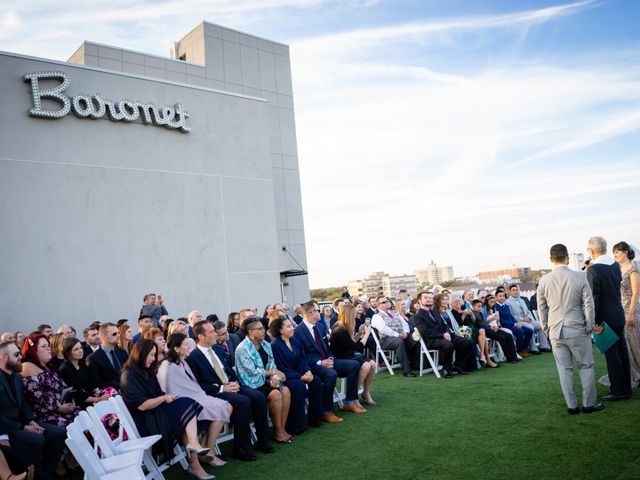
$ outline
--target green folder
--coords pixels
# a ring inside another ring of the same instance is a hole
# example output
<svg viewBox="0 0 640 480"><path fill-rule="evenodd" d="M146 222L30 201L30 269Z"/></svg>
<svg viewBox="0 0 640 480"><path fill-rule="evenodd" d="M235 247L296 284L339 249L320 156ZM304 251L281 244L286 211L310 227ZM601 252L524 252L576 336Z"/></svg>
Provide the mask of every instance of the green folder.
<svg viewBox="0 0 640 480"><path fill-rule="evenodd" d="M597 333L593 332L592 336L596 346L601 353L605 353L613 344L619 340L619 336L610 328L606 322L601 322L600 326L604 328L601 333Z"/></svg>

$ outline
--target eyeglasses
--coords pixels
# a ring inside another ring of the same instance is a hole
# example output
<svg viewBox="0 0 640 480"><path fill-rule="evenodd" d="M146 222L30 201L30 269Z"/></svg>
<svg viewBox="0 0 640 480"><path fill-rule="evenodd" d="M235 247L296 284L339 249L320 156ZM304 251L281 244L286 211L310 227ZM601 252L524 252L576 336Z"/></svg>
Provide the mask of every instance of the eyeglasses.
<svg viewBox="0 0 640 480"><path fill-rule="evenodd" d="M114 337L120 334L119 333L119 332L115 332L110 335Z"/></svg>
<svg viewBox="0 0 640 480"><path fill-rule="evenodd" d="M51 348L51 347L48 343L46 344L40 345L39 348L42 348L46 350L50 350Z"/></svg>
<svg viewBox="0 0 640 480"><path fill-rule="evenodd" d="M315 309L311 311L314 312L320 313L321 310L319 309Z"/></svg>
<svg viewBox="0 0 640 480"><path fill-rule="evenodd" d="M248 330L260 330L265 331L265 330L264 326L259 326L261 327L255 327Z"/></svg>

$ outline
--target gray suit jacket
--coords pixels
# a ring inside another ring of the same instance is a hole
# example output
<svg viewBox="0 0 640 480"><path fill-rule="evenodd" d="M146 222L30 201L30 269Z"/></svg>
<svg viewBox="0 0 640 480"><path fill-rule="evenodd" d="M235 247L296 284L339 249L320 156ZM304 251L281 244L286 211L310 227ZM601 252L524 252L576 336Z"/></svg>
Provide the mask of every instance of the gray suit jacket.
<svg viewBox="0 0 640 480"><path fill-rule="evenodd" d="M538 310L542 329L549 339L569 338L590 334L594 327L594 317L595 313L593 298L586 277L583 273L573 271L565 266L554 267L553 272L541 277L537 291Z"/></svg>

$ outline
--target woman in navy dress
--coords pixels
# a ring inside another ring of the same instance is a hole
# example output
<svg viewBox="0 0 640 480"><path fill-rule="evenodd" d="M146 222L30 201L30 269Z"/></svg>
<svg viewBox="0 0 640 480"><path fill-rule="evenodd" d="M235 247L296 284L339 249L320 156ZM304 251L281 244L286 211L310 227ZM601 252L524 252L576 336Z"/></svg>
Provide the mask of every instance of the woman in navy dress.
<svg viewBox="0 0 640 480"><path fill-rule="evenodd" d="M321 425L320 418L322 414L322 386L319 380L313 376L306 362L301 345L293 338L294 326L290 319L280 317L272 322L270 329L273 338L271 345L276 367L286 375L286 384L291 393L291 405L286 426L286 430L297 436L306 429L305 420L305 397L309 397L308 421L310 425L317 427Z"/></svg>
<svg viewBox="0 0 640 480"><path fill-rule="evenodd" d="M165 461L173 457L173 449L179 440L184 444L189 455L189 473L202 480L215 478L205 471L200 464L199 457L206 462L211 462L214 458L208 453L209 449L200 444L197 435L197 416L202 407L192 399L164 393L161 389L156 376L157 366L157 346L152 340L142 339L134 345L127 361L123 367L120 386L122 396L142 437L159 433L163 437L153 446Z"/></svg>

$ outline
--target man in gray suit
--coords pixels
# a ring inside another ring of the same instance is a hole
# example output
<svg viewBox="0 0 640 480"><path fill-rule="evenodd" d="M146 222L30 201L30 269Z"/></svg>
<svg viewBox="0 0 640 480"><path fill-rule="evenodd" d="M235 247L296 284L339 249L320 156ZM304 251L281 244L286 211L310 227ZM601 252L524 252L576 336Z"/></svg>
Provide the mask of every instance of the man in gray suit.
<svg viewBox="0 0 640 480"><path fill-rule="evenodd" d="M550 248L550 258L553 265L553 271L541 278L537 291L538 310L543 331L551 341L558 371L561 387L570 415L577 415L580 411L573 386L573 361L574 357L579 370L582 392L583 413L590 413L604 409L604 405L596 402L596 393L593 355L590 334L594 327L594 304L590 288L584 274L570 270L567 266L569 262L569 255L566 246L557 243Z"/></svg>

